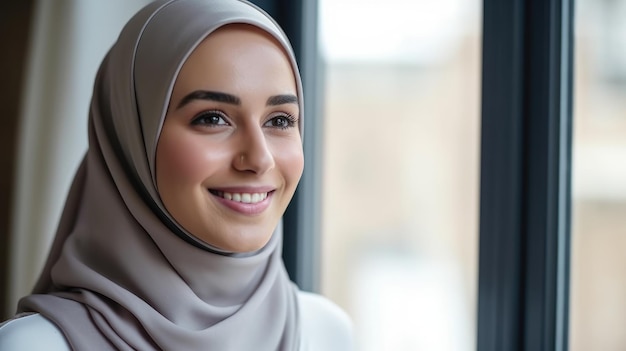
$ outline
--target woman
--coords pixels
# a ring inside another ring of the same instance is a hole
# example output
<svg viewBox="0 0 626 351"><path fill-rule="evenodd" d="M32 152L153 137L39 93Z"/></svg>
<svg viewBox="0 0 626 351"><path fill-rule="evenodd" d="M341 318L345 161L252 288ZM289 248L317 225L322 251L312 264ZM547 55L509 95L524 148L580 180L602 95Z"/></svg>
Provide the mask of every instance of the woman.
<svg viewBox="0 0 626 351"><path fill-rule="evenodd" d="M0 327L0 350L156 350L350 350L350 322L336 306L319 296L299 292L288 278L280 256L282 237L280 220L300 178L303 166L301 140L303 112L301 83L294 57L287 39L274 21L253 5L240 0L171 0L152 2L131 19L101 65L95 84L89 120L89 149L75 177L50 255L32 295L21 300L17 310L22 313Z"/></svg>

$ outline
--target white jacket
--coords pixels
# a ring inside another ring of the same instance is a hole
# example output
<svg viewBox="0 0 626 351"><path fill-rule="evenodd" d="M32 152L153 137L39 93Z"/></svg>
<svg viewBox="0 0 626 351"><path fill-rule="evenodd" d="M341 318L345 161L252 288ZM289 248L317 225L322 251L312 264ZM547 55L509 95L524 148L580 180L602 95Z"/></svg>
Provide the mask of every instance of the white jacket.
<svg viewBox="0 0 626 351"><path fill-rule="evenodd" d="M302 332L302 343L299 351L349 351L353 349L352 325L348 316L336 305L322 296L305 292L299 292L298 299L300 311ZM38 313L10 321L0 326L0 351L69 351L70 347L61 331L50 321Z"/></svg>

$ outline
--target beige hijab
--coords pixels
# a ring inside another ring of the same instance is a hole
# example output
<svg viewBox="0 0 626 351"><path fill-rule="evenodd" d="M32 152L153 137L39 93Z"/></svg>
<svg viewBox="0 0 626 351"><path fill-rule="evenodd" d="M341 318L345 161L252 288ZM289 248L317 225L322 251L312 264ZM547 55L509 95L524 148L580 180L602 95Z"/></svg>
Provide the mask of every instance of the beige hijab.
<svg viewBox="0 0 626 351"><path fill-rule="evenodd" d="M302 88L293 52L284 34L270 17L249 2L235 0L169 0L150 3L129 21L101 65L95 84L89 118L89 149L74 179L48 260L32 295L23 298L18 307L21 312L39 312L59 326L74 350L297 350L300 338L296 295L297 289L289 280L281 258L282 232L279 226L266 246L256 252L244 255L230 254L209 246L184 231L165 210L155 187L155 152L161 128L176 77L185 60L204 38L219 27L231 23L244 23L256 26L273 35L288 53L296 76L298 94L302 111Z"/></svg>

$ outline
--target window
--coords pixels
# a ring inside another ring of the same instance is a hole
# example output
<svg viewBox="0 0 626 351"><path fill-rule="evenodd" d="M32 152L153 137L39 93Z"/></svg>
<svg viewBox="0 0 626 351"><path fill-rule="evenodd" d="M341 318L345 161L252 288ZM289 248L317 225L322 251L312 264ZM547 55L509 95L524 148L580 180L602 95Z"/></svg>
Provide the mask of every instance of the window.
<svg viewBox="0 0 626 351"><path fill-rule="evenodd" d="M480 101L481 1L456 0L440 1L392 1L320 0L320 46L324 66L323 115L322 242L322 292L340 305L353 317L359 350L473 350L475 343L475 314L477 267Z"/></svg>
<svg viewBox="0 0 626 351"><path fill-rule="evenodd" d="M626 167L626 24L626 0L600 1L579 0L577 4L576 49L575 115L573 161L573 214L572 255L571 330L571 351L598 350L622 350L626 344L626 337L621 326L626 325L626 279L623 273L626 266Z"/></svg>

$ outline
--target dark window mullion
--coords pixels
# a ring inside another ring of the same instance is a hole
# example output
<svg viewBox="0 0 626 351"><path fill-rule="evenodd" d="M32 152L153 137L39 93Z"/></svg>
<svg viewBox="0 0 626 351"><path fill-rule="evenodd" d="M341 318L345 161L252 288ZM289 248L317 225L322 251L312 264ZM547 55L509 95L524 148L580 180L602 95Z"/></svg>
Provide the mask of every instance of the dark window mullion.
<svg viewBox="0 0 626 351"><path fill-rule="evenodd" d="M481 195L478 330L478 350L534 350L567 350L567 330L569 269L570 165L571 161L572 9L571 0L516 0L510 1L484 0L484 10Z"/></svg>
<svg viewBox="0 0 626 351"><path fill-rule="evenodd" d="M482 106L480 209L479 278L477 341L479 351L517 351L521 341L520 316L523 312L520 301L521 297L522 257L523 242L521 232L522 221L523 165L523 132L524 22L524 0L505 1L495 0L485 0L483 7Z"/></svg>
<svg viewBox="0 0 626 351"><path fill-rule="evenodd" d="M532 0L528 2L526 21L527 71L526 95L527 99L525 148L526 152L525 163L527 175L525 206L526 267L525 288L525 350L567 350L567 315L569 291L570 184L571 140L572 39L572 0Z"/></svg>

